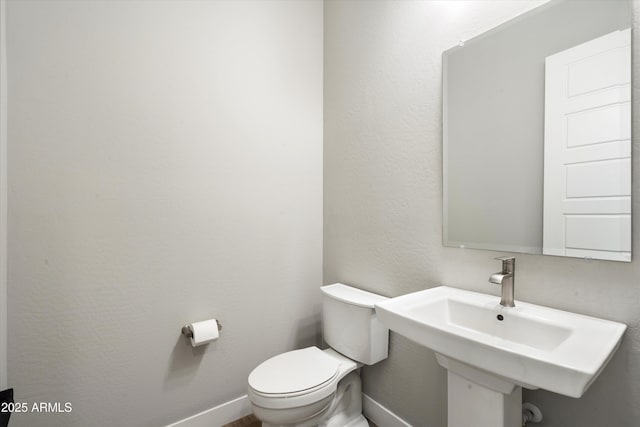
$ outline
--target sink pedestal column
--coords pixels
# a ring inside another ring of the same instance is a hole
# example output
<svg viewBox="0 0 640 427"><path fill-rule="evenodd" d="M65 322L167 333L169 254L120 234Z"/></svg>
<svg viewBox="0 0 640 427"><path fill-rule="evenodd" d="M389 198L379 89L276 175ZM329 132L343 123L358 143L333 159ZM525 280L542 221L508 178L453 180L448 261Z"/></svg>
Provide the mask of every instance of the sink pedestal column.
<svg viewBox="0 0 640 427"><path fill-rule="evenodd" d="M521 387L517 387L509 394L504 394L478 384L458 375L452 371L448 371L448 427L463 427L467 426L482 427L522 427L522 391Z"/></svg>
<svg viewBox="0 0 640 427"><path fill-rule="evenodd" d="M448 370L448 427L522 427L522 388L497 376L438 354L436 354L439 364Z"/></svg>

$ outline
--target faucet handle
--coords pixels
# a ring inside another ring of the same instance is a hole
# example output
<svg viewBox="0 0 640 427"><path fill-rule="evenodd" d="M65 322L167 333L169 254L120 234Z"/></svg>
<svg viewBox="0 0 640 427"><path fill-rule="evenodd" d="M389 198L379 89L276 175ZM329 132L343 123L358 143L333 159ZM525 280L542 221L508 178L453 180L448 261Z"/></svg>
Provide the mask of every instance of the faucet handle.
<svg viewBox="0 0 640 427"><path fill-rule="evenodd" d="M504 256L500 257L496 257L495 259L501 261L502 263L502 273L512 273L513 275L515 268L515 262L516 258L513 256Z"/></svg>

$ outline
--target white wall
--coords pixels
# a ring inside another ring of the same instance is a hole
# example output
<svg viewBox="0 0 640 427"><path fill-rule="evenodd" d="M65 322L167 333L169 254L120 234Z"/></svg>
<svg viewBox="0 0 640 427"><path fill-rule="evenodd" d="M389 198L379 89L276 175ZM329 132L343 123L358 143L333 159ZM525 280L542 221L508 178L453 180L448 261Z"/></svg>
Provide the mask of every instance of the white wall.
<svg viewBox="0 0 640 427"><path fill-rule="evenodd" d="M258 363L279 352L317 342L322 253L322 3L317 1L248 2L78 1L9 1L7 7L9 118L9 385L15 387L18 402L71 402L74 410L68 414L14 414L11 426L162 426L244 394L248 374ZM183 323L218 316L224 324L221 340L205 348L192 349L179 334Z"/></svg>
<svg viewBox="0 0 640 427"><path fill-rule="evenodd" d="M499 269L495 252L446 248L442 246L441 52L533 6L537 2L488 1L449 1L379 2L343 1L325 3L325 93L324 282L344 281L384 295L394 296L434 286L440 283L499 295L499 288L487 282L489 274ZM630 325L621 347L599 379L581 399L573 399L542 391L525 392L525 399L539 403L546 419L540 426L569 427L636 426L640 419L640 256L629 264L527 255L518 255L517 299L624 322ZM364 389L366 393L417 427L441 427L446 425L446 376L430 352L392 333L389 359L364 371ZM634 245L640 244L640 156L634 158ZM634 20L634 81L640 79L638 25ZM635 109L640 105L640 90L636 84ZM640 135L640 121L634 119L634 135ZM637 137L633 145L636 153L640 147ZM634 3L636 18L639 5Z"/></svg>

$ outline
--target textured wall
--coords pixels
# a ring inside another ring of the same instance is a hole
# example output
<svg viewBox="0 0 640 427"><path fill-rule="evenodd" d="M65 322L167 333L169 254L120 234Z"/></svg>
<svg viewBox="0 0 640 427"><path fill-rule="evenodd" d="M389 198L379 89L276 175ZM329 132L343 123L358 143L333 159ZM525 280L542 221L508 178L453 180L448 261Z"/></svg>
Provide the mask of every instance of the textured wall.
<svg viewBox="0 0 640 427"><path fill-rule="evenodd" d="M246 393L246 376L258 363L279 352L316 342L322 268L322 2L9 1L7 6L9 111L9 382L21 402L72 402L71 414L14 414L11 426L162 426ZM183 323L218 316L224 324L221 340L205 348L192 349L178 333Z"/></svg>
<svg viewBox="0 0 640 427"><path fill-rule="evenodd" d="M325 3L325 97L324 282L344 281L384 295L393 296L443 284L499 295L499 288L487 282L488 275L499 268L495 252L442 247L441 52L533 6L537 2L490 1L466 2L462 1L386 2L339 1ZM624 322L630 325L622 346L600 378L581 399L573 399L542 391L525 391L525 399L538 403L545 414L544 427L634 427L640 422L640 256L636 254L631 264L527 255L518 255L517 299ZM418 427L439 427L446 426L446 376L430 352L392 333L389 359L364 371L364 391ZM640 240L640 155L634 159L634 244L636 251ZM638 81L638 25L634 23L634 80ZM638 110L640 90L636 84L634 104ZM634 119L634 135L640 132L640 120ZM640 148L635 137L634 151Z"/></svg>

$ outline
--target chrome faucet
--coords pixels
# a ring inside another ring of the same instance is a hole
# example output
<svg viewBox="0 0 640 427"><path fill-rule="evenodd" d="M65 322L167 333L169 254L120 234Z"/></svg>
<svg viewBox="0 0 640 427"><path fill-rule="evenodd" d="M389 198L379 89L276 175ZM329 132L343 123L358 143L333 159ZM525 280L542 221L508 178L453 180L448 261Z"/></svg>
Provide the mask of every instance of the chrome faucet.
<svg viewBox="0 0 640 427"><path fill-rule="evenodd" d="M514 293L515 271L515 257L511 256L494 258L501 261L502 261L502 271L495 273L490 276L489 281L491 283L497 284L502 286L501 293L501 299L500 304L507 307L514 307Z"/></svg>

